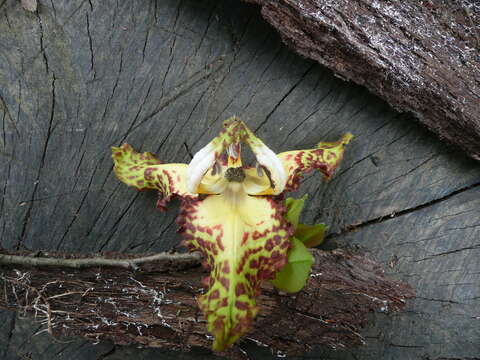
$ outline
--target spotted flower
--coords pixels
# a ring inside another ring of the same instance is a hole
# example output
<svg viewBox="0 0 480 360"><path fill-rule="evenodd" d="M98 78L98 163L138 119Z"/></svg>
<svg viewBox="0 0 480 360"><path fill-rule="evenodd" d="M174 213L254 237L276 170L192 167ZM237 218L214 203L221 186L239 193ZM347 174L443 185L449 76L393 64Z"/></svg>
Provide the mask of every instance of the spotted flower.
<svg viewBox="0 0 480 360"><path fill-rule="evenodd" d="M259 309L256 299L259 294L262 281L274 278L276 273L287 263L287 253L291 243L289 239L294 231L292 224L285 217L286 211L282 195L299 187L303 174L317 168L328 180L343 157L344 147L351 139L352 134L346 134L337 142L321 142L315 149L290 151L276 154L269 148L238 118L233 117L225 122L222 130L217 137L196 153L189 164L163 164L150 153L136 153L129 144L111 148L115 173L121 181L139 190L152 189L159 191L158 209L165 210L169 200L174 197L182 198L181 211L177 221L185 244L189 249L201 251L211 272L206 281L208 290L197 299L206 319L208 328L214 337L213 350L224 350L248 331ZM249 146L256 158L256 166L246 166L242 164L241 151L242 144Z"/></svg>

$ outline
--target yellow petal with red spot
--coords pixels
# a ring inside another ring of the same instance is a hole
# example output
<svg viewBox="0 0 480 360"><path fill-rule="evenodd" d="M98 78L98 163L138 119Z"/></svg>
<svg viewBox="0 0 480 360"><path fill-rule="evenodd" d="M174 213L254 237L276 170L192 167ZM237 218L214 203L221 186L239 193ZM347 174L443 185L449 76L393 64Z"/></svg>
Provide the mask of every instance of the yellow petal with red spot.
<svg viewBox="0 0 480 360"><path fill-rule="evenodd" d="M166 203L174 196L187 197L192 197L195 195L188 193L186 186L186 164L162 164L151 152L137 153L129 144L125 144L120 147L112 147L112 157L114 161L114 171L119 180L130 186L134 187L138 190L155 189L159 191L159 200L156 205L161 209L165 210Z"/></svg>
<svg viewBox="0 0 480 360"><path fill-rule="evenodd" d="M284 218L285 208L281 202L277 203L273 198L259 196L250 196L246 194L241 183L231 182L222 194L209 196L203 200L183 203L179 223L183 237L189 247L203 252L211 269L209 290L197 300L207 319L208 329L215 337L213 350L222 350L234 343L237 339L248 331L258 311L258 306L255 299L259 294L261 281L267 279L273 279L277 271L286 264L286 256L292 231Z"/></svg>
<svg viewBox="0 0 480 360"><path fill-rule="evenodd" d="M347 132L339 141L333 142L320 142L315 149L291 151L281 153L277 155L282 162L288 177L285 189L285 191L292 191L298 189L302 177L302 173L316 169L322 172L327 180L331 177L343 158L345 145L349 143L353 135Z"/></svg>

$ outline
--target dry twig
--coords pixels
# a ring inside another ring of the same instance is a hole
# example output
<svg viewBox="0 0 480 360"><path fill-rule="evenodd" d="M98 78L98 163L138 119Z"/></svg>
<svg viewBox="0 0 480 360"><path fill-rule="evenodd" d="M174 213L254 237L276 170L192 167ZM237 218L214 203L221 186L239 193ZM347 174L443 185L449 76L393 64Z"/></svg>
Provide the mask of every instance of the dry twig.
<svg viewBox="0 0 480 360"><path fill-rule="evenodd" d="M17 265L43 267L48 266L73 268L80 269L90 267L120 267L133 270L138 270L140 265L152 262L163 262L172 261L179 265L184 264L199 263L202 257L198 251L191 253L163 253L142 257L135 258L115 259L102 257L82 258L65 258L24 256L4 254L0 254L0 265Z"/></svg>

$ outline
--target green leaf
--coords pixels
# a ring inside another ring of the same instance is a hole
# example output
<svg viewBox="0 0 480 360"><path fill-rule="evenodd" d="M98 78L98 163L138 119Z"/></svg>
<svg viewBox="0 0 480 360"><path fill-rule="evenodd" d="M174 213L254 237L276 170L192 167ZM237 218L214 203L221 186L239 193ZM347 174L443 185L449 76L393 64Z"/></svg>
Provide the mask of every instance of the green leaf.
<svg viewBox="0 0 480 360"><path fill-rule="evenodd" d="M289 222L296 228L298 224L300 215L303 208L306 200L308 197L308 195L304 195L302 198L298 199L292 198L288 198L285 200L285 204L287 209L287 212L285 216L286 220Z"/></svg>
<svg viewBox="0 0 480 360"><path fill-rule="evenodd" d="M288 254L288 263L276 274L276 278L272 282L273 285L280 290L291 293L300 291L305 285L310 273L311 267L314 261L314 259L312 255L302 242L294 237L290 238L291 244Z"/></svg>
<svg viewBox="0 0 480 360"><path fill-rule="evenodd" d="M323 241L325 236L326 230L329 228L324 224L307 225L305 224L298 224L294 236L299 240L307 247L314 247L320 245Z"/></svg>

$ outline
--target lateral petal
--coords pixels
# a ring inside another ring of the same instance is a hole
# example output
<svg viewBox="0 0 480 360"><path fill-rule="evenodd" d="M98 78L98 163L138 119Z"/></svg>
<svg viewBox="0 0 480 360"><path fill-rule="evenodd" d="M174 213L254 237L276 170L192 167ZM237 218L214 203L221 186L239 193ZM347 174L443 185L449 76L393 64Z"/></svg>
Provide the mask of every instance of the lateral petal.
<svg viewBox="0 0 480 360"><path fill-rule="evenodd" d="M320 142L315 149L291 151L281 153L277 155L282 162L285 170L288 176L285 191L292 191L298 189L302 177L302 173L311 171L316 169L322 172L327 180L331 177L343 158L345 144L346 146L354 136L348 132L339 140L335 142Z"/></svg>
<svg viewBox="0 0 480 360"><path fill-rule="evenodd" d="M157 205L161 210L165 210L168 202L173 196L188 197L192 197L195 195L188 192L186 186L186 164L161 164L159 160L150 152L138 153L128 144L124 144L119 147L112 147L112 157L114 161L114 170L117 178L126 184L134 187L138 190L154 189L159 191L159 198Z"/></svg>

